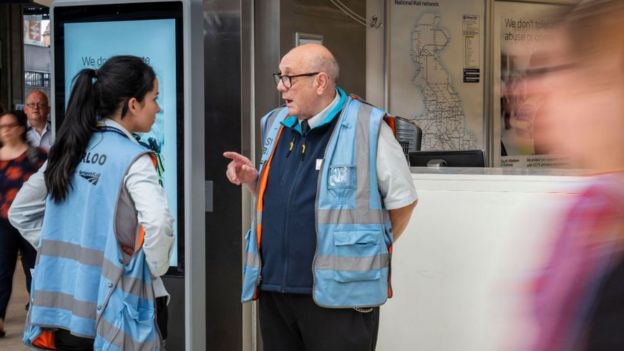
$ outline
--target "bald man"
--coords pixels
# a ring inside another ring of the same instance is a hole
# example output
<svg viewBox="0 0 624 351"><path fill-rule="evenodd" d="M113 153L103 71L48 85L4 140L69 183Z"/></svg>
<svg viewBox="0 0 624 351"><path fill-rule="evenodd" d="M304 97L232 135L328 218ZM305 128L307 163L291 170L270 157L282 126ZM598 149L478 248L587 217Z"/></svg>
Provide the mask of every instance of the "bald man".
<svg viewBox="0 0 624 351"><path fill-rule="evenodd" d="M383 119L384 111L351 97L336 85L339 74L339 66L331 52L322 45L308 44L294 48L282 58L278 73L274 74L276 86L286 105L270 112L261 119L263 152L259 172L249 158L234 152L227 152L223 155L231 160L225 174L233 184L245 186L256 198L256 210L252 226L245 239L243 301L259 299L261 333L265 350L331 350L366 351L375 349L379 317L379 308L391 294L390 281L390 254L392 244L404 230L416 204L417 197L405 157L391 130Z"/></svg>
<svg viewBox="0 0 624 351"><path fill-rule="evenodd" d="M50 109L48 101L48 98L45 93L39 90L34 90L27 95L24 111L27 116L29 127L27 131L27 139L31 146L40 147L47 151L50 147L51 143L51 126L48 120Z"/></svg>

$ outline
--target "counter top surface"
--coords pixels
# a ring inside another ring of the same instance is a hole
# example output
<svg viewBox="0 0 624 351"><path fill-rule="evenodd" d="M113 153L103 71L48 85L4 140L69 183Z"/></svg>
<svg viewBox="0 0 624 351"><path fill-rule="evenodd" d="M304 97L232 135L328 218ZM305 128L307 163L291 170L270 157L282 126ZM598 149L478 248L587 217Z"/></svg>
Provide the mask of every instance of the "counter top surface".
<svg viewBox="0 0 624 351"><path fill-rule="evenodd" d="M449 167L442 167L438 168L430 167L410 167L411 174L431 174L438 175L442 174L447 175L498 175L521 176L555 176L578 177L589 174L588 172L583 170L559 169L527 168L471 168Z"/></svg>
<svg viewBox="0 0 624 351"><path fill-rule="evenodd" d="M418 190L465 191L500 192L541 192L550 193L554 192L573 193L593 178L582 175L589 172L585 171L560 169L529 169L507 168L445 168L411 167L411 173Z"/></svg>
<svg viewBox="0 0 624 351"><path fill-rule="evenodd" d="M437 168L431 167L409 167L413 175L425 175L429 174L434 175L475 175L480 176L484 175L507 176L537 176L560 177L582 177L585 175L589 175L589 172L585 170L571 169L555 169L533 168L475 168L447 167L441 167Z"/></svg>

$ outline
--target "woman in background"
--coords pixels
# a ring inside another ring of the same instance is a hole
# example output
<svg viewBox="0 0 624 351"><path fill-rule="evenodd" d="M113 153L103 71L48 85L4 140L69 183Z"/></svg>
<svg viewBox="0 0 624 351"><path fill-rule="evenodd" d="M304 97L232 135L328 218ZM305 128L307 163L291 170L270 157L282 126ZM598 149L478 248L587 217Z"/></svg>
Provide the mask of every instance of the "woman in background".
<svg viewBox="0 0 624 351"><path fill-rule="evenodd" d="M172 221L165 194L148 149L138 144L130 133L149 131L160 108L157 102L158 81L152 68L136 56L111 56L99 70L84 69L75 77L64 121L59 130L44 171L37 172L24 186L11 207L10 220L30 242L37 245L38 258L33 277L32 301L23 340L27 345L60 350L161 350L163 345L156 322L156 304L166 299L167 293L159 277L167 271L173 238Z"/></svg>
<svg viewBox="0 0 624 351"><path fill-rule="evenodd" d="M12 284L18 252L21 252L22 265L26 278L26 288L30 293L31 277L30 270L34 267L36 256L35 250L8 221L8 210L18 191L26 180L42 165L46 158L45 150L33 148L28 145L26 137L27 121L25 114L20 111L11 111L9 112L0 112L0 337L5 337L4 321L12 290Z"/></svg>

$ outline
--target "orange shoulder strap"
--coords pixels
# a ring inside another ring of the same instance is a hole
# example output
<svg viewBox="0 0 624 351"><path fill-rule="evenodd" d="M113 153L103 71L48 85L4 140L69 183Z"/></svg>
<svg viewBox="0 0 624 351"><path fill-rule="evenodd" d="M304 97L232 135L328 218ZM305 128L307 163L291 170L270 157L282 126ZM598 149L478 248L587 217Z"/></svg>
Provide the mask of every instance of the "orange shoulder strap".
<svg viewBox="0 0 624 351"><path fill-rule="evenodd" d="M390 115L386 114L383 119L388 125L391 129L394 135L395 134L396 136L396 128L395 117Z"/></svg>
<svg viewBox="0 0 624 351"><path fill-rule="evenodd" d="M148 155L149 155L152 162L155 168L158 169L158 160L156 154L152 153L154 152L149 152Z"/></svg>
<svg viewBox="0 0 624 351"><path fill-rule="evenodd" d="M263 212L263 207L264 195L268 181L268 176L270 169L273 156L281 135L284 127L280 126L274 141L273 144L273 149L263 168L258 184L257 198L256 209L257 212ZM256 223L256 227L257 245L258 249L260 248L262 239L262 227L261 223Z"/></svg>
<svg viewBox="0 0 624 351"><path fill-rule="evenodd" d="M135 247L135 251L139 250L142 246L144 241L145 231L144 227L141 225L139 228L139 232L137 238L136 246Z"/></svg>

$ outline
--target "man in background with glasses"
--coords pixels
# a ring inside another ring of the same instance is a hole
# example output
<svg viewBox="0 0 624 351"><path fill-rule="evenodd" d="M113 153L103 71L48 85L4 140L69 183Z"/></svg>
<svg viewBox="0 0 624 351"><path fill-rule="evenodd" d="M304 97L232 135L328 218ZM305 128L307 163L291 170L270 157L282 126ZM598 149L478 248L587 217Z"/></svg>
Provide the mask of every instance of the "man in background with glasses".
<svg viewBox="0 0 624 351"><path fill-rule="evenodd" d="M39 90L34 90L29 93L24 107L24 111L27 116L29 127L27 131L27 139L30 145L36 147L40 147L46 150L49 150L51 143L51 125L48 119L50 108L48 102L48 98L45 93Z"/></svg>
<svg viewBox="0 0 624 351"><path fill-rule="evenodd" d="M242 301L259 299L260 325L264 348L271 351L322 350L369 351L375 349L379 318L379 307L391 296L390 277L390 257L393 242L406 227L417 199L410 172L401 148L388 125L384 121L385 112L348 95L336 85L339 74L339 66L331 52L321 44L306 44L293 49L283 57L279 66L280 72L274 74L276 87L286 105L268 113L261 121L263 150L259 173L250 159L234 152L227 152L223 155L231 160L225 173L232 183L245 186L256 198L256 210L251 229L246 236Z"/></svg>

